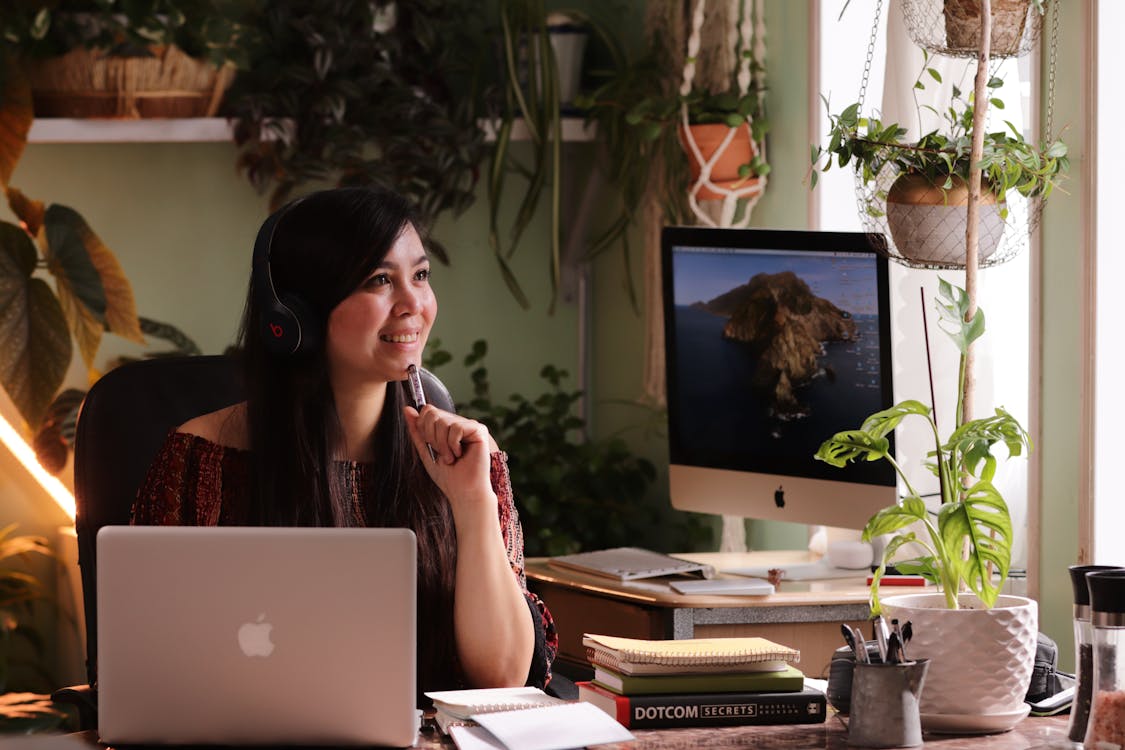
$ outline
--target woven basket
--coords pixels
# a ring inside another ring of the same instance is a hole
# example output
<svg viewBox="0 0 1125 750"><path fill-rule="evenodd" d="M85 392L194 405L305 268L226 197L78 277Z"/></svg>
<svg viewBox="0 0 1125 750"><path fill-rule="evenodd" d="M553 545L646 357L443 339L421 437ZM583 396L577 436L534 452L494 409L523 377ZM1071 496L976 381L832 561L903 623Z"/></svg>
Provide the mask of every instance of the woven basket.
<svg viewBox="0 0 1125 750"><path fill-rule="evenodd" d="M234 67L228 64L220 68L210 63L192 58L175 46L152 48L153 57L114 57L95 50L75 49L65 55L36 62L29 68L28 75L32 88L35 116L40 117L95 118L173 118L213 116L217 111L223 95L233 79Z"/></svg>

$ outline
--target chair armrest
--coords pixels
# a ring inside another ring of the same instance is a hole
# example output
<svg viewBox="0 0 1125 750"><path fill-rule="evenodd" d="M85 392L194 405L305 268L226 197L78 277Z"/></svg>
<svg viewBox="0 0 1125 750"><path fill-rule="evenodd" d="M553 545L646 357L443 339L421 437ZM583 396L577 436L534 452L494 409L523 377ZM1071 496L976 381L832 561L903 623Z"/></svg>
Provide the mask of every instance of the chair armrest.
<svg viewBox="0 0 1125 750"><path fill-rule="evenodd" d="M97 707L97 690L89 685L77 685L58 689L51 694L51 698L55 703L75 706L77 711L79 724L77 731L83 731L96 729L98 712Z"/></svg>

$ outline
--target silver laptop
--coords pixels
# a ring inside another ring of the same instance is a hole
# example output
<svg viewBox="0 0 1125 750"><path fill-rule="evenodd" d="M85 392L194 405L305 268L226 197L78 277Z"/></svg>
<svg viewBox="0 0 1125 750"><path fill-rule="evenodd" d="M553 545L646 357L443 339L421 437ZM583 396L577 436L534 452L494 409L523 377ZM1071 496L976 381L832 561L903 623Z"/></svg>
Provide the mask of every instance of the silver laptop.
<svg viewBox="0 0 1125 750"><path fill-rule="evenodd" d="M102 527L97 538L98 711L100 740L108 743L361 745L410 746L416 738L416 540L404 529L132 527Z"/></svg>

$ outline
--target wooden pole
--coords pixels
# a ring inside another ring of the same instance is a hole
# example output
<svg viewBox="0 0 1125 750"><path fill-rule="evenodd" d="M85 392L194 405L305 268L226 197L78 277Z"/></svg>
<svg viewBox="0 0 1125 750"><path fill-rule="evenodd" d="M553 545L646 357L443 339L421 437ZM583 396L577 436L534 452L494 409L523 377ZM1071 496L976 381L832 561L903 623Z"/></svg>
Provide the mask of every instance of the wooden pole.
<svg viewBox="0 0 1125 750"><path fill-rule="evenodd" d="M971 150L971 164L969 174L966 239L965 286L968 299L967 322L976 314L976 295L979 250L979 210L982 177L979 163L982 157L988 106L987 86L991 36L991 0L981 0L981 28L974 93L974 111ZM975 380L973 374L974 356L971 343L966 358L961 420L963 424L972 418Z"/></svg>

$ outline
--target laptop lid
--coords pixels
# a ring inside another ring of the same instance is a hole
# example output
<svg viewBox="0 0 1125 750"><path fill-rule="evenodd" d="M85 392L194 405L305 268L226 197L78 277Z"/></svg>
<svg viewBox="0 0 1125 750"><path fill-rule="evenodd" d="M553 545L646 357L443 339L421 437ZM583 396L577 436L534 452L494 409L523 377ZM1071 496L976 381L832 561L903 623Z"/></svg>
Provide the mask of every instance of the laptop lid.
<svg viewBox="0 0 1125 750"><path fill-rule="evenodd" d="M409 746L415 741L416 539L408 529L322 528L160 527L106 526L97 536L98 695L100 740L115 743L362 745Z"/></svg>

